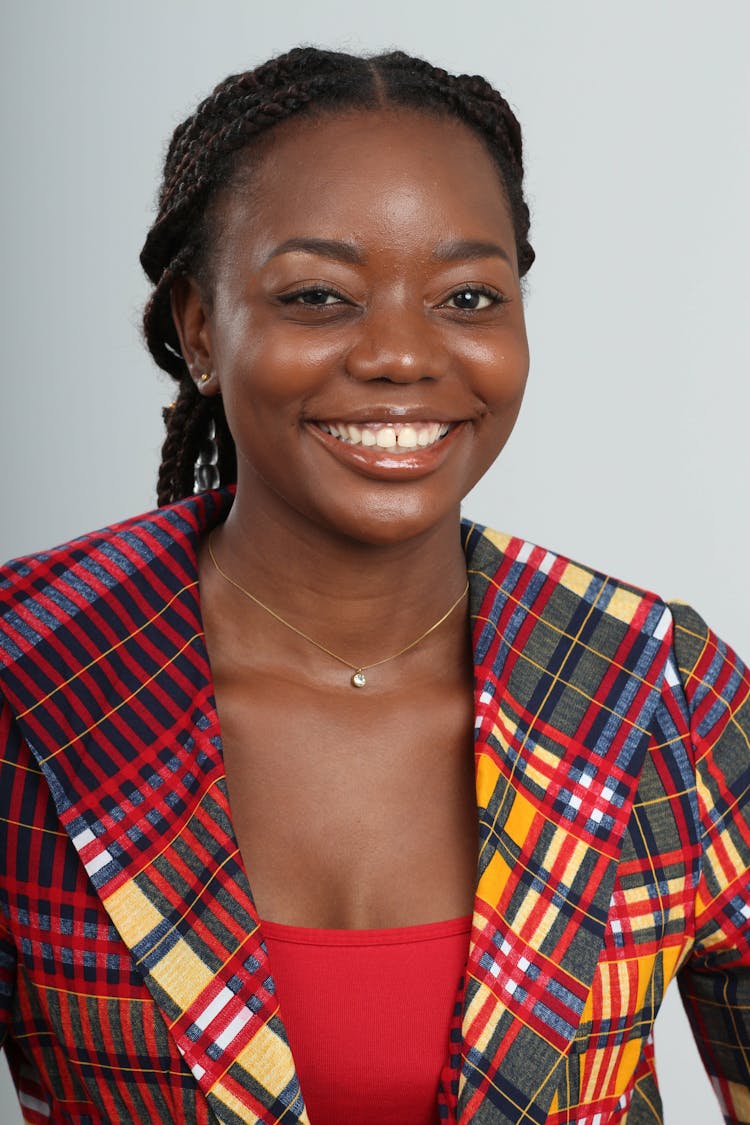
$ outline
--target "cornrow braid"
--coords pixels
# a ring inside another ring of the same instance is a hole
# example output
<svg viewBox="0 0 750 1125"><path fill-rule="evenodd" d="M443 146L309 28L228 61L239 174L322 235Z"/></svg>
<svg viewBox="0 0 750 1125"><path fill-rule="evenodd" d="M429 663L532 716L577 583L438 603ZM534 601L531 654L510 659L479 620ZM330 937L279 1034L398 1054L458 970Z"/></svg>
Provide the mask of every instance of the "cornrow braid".
<svg viewBox="0 0 750 1125"><path fill-rule="evenodd" d="M302 46L246 72L227 77L174 132L166 154L156 216L139 258L154 287L144 311L144 337L154 359L178 383L176 401L163 412L166 429L158 480L158 504L165 505L189 495L209 479L223 485L236 481L236 453L220 396L203 397L196 388L183 357L171 310L170 297L173 286L180 277L191 276L210 293L211 250L216 236L211 222L217 197L232 186L235 175L251 168L254 143L275 125L294 116L310 117L327 112L402 106L456 117L478 134L498 167L513 220L520 274L525 275L535 258L528 239L530 219L523 192L523 152L520 125L505 99L481 76L455 75L397 50L368 58Z"/></svg>
<svg viewBox="0 0 750 1125"><path fill-rule="evenodd" d="M455 76L420 59L413 59L402 52L393 52L382 59L382 70L387 97L401 104L437 112L448 110L479 133L500 171L513 219L520 276L528 272L535 258L534 251L528 240L530 225L530 213L523 194L523 152L521 128L507 101L481 76L461 75Z"/></svg>

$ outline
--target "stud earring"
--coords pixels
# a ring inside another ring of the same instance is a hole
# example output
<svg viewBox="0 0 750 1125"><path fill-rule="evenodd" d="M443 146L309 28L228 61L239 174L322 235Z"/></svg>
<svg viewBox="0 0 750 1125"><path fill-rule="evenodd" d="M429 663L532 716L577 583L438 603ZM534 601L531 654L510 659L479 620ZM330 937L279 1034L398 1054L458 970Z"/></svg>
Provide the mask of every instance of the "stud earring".
<svg viewBox="0 0 750 1125"><path fill-rule="evenodd" d="M203 372L199 378L200 384L204 384L208 382L211 376L209 372Z"/></svg>

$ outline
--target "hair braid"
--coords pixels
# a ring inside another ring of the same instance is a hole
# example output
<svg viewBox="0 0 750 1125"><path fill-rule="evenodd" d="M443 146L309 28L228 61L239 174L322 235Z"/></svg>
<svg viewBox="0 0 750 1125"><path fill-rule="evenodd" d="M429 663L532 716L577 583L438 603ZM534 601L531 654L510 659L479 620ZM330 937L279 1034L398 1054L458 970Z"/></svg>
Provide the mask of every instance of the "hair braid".
<svg viewBox="0 0 750 1125"><path fill-rule="evenodd" d="M174 496L190 494L193 490L193 484L185 491L182 487L183 466L181 464L181 455L187 434L195 427L195 417L201 413L200 397L192 381L186 378L180 384L177 400L163 410L163 417L166 428L166 435L161 449L162 459L159 471L157 490L158 503L162 505L170 502Z"/></svg>
<svg viewBox="0 0 750 1125"><path fill-rule="evenodd" d="M402 106L451 115L464 122L480 136L499 169L513 219L520 274L525 274L535 257L528 240L529 212L523 194L523 153L520 127L506 100L481 76L455 75L398 51L368 58L300 46L247 72L229 76L175 129L166 154L157 215L141 251L141 263L154 287L144 312L144 338L157 364L178 382L177 401L164 411L166 430L158 481L158 503L164 505L194 492L197 461L210 442L220 484L236 480L236 453L220 396L204 397L196 388L181 353L177 332L171 315L170 294L176 279L190 274L210 291L210 262L213 239L212 206L219 194L231 187L235 173L250 164L254 141L289 117L359 108Z"/></svg>
<svg viewBox="0 0 750 1125"><path fill-rule="evenodd" d="M510 207L515 231L519 271L522 277L532 265L535 255L529 242L530 214L523 193L523 149L520 125L505 98L482 77L475 75L453 75L422 60L416 60L400 51L384 56L381 63L388 97L401 103L439 112L447 110L478 132L499 168Z"/></svg>

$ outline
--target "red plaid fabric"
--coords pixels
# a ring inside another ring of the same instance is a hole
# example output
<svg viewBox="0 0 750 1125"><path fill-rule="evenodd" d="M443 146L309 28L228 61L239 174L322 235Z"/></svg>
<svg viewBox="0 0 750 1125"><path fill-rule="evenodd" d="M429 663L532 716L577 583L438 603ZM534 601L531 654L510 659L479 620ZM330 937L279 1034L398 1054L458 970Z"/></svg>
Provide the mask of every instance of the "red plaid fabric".
<svg viewBox="0 0 750 1125"><path fill-rule="evenodd" d="M476 785L480 840L471 942L435 1108L441 1120L462 1125L644 1123L662 1119L651 1044L653 1023L666 986L676 976L728 1122L750 1122L748 1013L750 1009L750 679L740 663L695 614L518 540L465 524L476 680ZM309 1123L283 1023L267 949L233 831L197 586L197 543L228 512L232 492L207 493L6 567L0 573L0 747L0 992L5 1043L26 1121L99 1125L136 1122Z"/></svg>

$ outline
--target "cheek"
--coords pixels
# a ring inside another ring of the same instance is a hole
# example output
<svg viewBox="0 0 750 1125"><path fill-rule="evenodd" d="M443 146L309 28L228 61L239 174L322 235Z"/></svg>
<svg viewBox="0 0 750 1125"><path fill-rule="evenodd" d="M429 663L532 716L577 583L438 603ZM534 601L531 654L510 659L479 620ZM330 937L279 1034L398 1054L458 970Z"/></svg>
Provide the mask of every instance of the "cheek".
<svg viewBox="0 0 750 1125"><path fill-rule="evenodd" d="M237 402L250 399L257 410L277 410L293 404L304 409L305 400L316 393L327 381L341 360L340 350L330 342L324 342L321 336L306 338L304 330L293 330L284 332L255 331L247 333L219 368L219 377L223 393Z"/></svg>
<svg viewBox="0 0 750 1125"><path fill-rule="evenodd" d="M472 342L471 353L469 360L474 376L472 389L487 406L492 413L518 412L523 396L529 369L529 352L525 333L516 333L499 342L476 340Z"/></svg>

